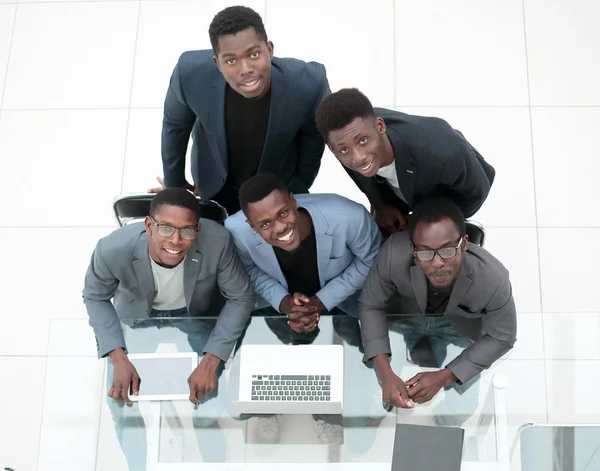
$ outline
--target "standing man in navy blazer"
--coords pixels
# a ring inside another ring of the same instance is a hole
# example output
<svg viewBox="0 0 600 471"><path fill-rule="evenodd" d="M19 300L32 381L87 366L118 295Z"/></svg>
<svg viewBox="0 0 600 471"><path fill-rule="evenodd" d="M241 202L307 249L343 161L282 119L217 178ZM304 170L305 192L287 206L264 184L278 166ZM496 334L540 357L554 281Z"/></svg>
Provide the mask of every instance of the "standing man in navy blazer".
<svg viewBox="0 0 600 471"><path fill-rule="evenodd" d="M318 172L324 148L324 142L316 127L314 118L316 109L323 98L330 93L325 67L320 63L273 57L274 45L268 39L261 17L249 7L235 6L224 9L215 16L209 28L209 33L213 50L188 51L182 54L173 72L165 101L161 148L165 187L186 187L206 199L212 199L222 204L231 215L239 210L238 191L244 181L259 172L271 172L279 176L294 193L307 193ZM193 140L191 160L192 185L185 180L185 159L190 133Z"/></svg>

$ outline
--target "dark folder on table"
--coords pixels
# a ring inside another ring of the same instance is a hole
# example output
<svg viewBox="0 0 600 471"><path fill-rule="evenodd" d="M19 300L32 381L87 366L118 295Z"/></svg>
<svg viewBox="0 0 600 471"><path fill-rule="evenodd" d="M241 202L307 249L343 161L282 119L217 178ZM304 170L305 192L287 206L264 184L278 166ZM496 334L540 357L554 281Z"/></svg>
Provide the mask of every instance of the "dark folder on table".
<svg viewBox="0 0 600 471"><path fill-rule="evenodd" d="M407 424L398 424L396 428L391 471L460 471L464 434L463 428L426 426Z"/></svg>

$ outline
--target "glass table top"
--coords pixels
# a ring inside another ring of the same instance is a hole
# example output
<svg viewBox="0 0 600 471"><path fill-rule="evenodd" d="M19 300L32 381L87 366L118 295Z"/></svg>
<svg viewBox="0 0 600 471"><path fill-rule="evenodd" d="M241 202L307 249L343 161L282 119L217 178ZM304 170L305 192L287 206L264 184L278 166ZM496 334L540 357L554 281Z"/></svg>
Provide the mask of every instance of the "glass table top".
<svg viewBox="0 0 600 471"><path fill-rule="evenodd" d="M64 440L81 441L84 433L90 445L88 469L117 471L131 469L197 469L199 462L206 469L262 469L283 465L294 468L343 469L363 468L368 463L370 469L390 469L396 424L462 427L465 431L462 469L512 469L509 463L521 461L513 441L524 423L545 423L548 419L544 386L520 400L519 388L526 382L544 378L545 364L543 359L502 359L465 390L453 387L441 390L429 403L415 405L413 410L383 408L381 390L374 370L364 364L358 322L346 315L321 317L317 334L303 341L318 345L342 345L344 358L344 405L342 416L328 416L287 414L270 421L266 417L240 415L233 403L238 397L239 351L230 358L219 378L216 396L197 407L188 401L149 401L119 408L107 395L107 381L111 366L104 360L95 360L93 335L85 320L56 320L51 323L50 343L54 362L61 365L86 363L93 372L86 373L93 395L86 407L95 409L86 427L77 428L77 420L66 416L74 413L65 405L57 406L60 397L45 397L40 450L48 450L47 470L70 461L57 453L57 448L69 449ZM197 338L191 340L189 318L140 320L123 326L129 353L182 352L201 350ZM392 350L391 367L405 381L421 371L434 371L436 363L444 365L460 354L461 347L449 344L440 362L425 346L420 352L408 352L404 335L393 327L408 316L388 316ZM293 343L285 317L252 317L240 345L279 345ZM202 323L207 337L216 319L196 318L193 331ZM64 351L67 342L77 344L77 354ZM52 380L52 374L47 373L47 383Z"/></svg>

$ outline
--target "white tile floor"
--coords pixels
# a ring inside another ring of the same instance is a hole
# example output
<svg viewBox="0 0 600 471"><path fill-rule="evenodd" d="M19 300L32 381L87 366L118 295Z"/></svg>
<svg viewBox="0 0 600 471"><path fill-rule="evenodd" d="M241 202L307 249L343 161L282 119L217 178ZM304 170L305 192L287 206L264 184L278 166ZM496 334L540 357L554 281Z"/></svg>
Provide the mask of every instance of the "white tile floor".
<svg viewBox="0 0 600 471"><path fill-rule="evenodd" d="M600 232L597 135L600 122L600 4L595 0L423 0L416 2L401 0L330 2L279 0L249 0L244 2L262 14L277 55L325 62L332 89L355 85L368 94L376 106L392 107L412 113L441 116L463 132L497 169L497 178L489 198L477 218L489 228L487 248L503 260L511 272L520 321L519 345L499 367L513 379L510 397L516 413L528 411L559 422L600 420L600 403L587 393L598 386L600 305L594 294ZM60 318L86 318L80 295L83 274L96 240L114 227L109 203L118 192L146 190L160 171L159 138L162 102L172 68L182 50L209 47L207 27L215 12L234 2L217 0L21 1L0 0L0 172L2 179L3 214L0 220L0 252L4 323L0 333L0 467L11 466L17 470L54 469L59 450L44 447L56 416L67 417L75 431L62 430L65 440L76 440L71 469L93 470L94 436L89 427L98 421L99 397L90 396L99 362L69 356L89 354L85 338L73 339L67 327L48 343L50 320ZM313 191L335 191L359 201L365 201L327 150ZM70 403L83 413L79 419L68 414ZM65 374L58 364L71 366L73 374ZM49 406L63 396L66 406Z"/></svg>

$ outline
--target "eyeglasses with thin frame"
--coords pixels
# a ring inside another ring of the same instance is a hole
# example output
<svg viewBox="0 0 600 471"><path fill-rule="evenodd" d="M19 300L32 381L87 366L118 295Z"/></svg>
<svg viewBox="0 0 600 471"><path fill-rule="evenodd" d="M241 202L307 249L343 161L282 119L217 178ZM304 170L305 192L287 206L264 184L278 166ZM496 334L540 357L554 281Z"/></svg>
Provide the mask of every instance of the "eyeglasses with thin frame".
<svg viewBox="0 0 600 471"><path fill-rule="evenodd" d="M421 261L426 262L432 261L437 253L442 259L450 259L456 256L465 236L462 236L459 240L456 246L445 247L435 250L431 249L414 251L414 255Z"/></svg>
<svg viewBox="0 0 600 471"><path fill-rule="evenodd" d="M171 237L178 230L182 239L191 240L195 238L197 234L197 228L177 228L169 225L157 223L153 218L149 216L158 229L158 235L165 237Z"/></svg>

